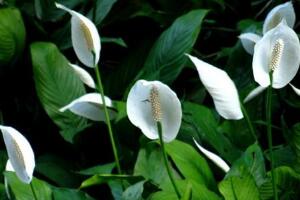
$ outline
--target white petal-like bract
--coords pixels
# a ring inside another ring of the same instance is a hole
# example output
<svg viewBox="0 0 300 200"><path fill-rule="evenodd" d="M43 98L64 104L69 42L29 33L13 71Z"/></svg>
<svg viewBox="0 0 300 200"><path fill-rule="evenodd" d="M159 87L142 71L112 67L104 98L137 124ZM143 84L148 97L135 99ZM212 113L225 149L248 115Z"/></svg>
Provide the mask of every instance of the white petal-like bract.
<svg viewBox="0 0 300 200"><path fill-rule="evenodd" d="M267 32L260 41L257 42L255 46L252 67L255 80L260 86L265 87L270 86L270 81L269 74L271 65L276 64L275 68L271 70L273 70L273 88L281 88L287 85L295 76L298 70L300 62L300 45L298 37L294 30L287 26L283 20L280 24L273 29ZM276 51L278 50L277 44L280 44L280 51Z"/></svg>
<svg viewBox="0 0 300 200"><path fill-rule="evenodd" d="M76 74L84 84L85 84L91 88L95 89L96 87L96 85L93 79L89 73L84 69L74 64L69 64L72 68Z"/></svg>
<svg viewBox="0 0 300 200"><path fill-rule="evenodd" d="M214 163L219 167L226 173L230 170L230 168L226 162L221 158L217 155L207 150L197 143L195 139L193 137L194 142L201 152L207 157Z"/></svg>
<svg viewBox="0 0 300 200"><path fill-rule="evenodd" d="M4 126L0 125L0 129L2 133L4 140L5 145L7 150L9 159L11 163L12 167L21 181L28 184L31 182L35 165L35 160L33 151L29 143L25 137L19 132L15 129L11 127L7 126Z"/></svg>
<svg viewBox="0 0 300 200"><path fill-rule="evenodd" d="M188 55L188 56L196 67L200 77L200 79L207 90L212 97L214 102L215 107L217 111L220 115L226 119L231 119L235 120L242 119L243 115L241 109L237 90L235 85L226 72L207 63L200 60L194 56Z"/></svg>
<svg viewBox="0 0 300 200"><path fill-rule="evenodd" d="M300 89L296 88L294 85L290 84L289 84L292 88L295 93L299 96L300 96Z"/></svg>
<svg viewBox="0 0 300 200"><path fill-rule="evenodd" d="M247 53L251 54L252 56L254 52L254 47L257 41L258 42L261 38L262 37L254 33L244 33L239 36L239 37L243 46Z"/></svg>
<svg viewBox="0 0 300 200"><path fill-rule="evenodd" d="M106 121L101 95L98 93L89 93L84 95L73 101L59 110L62 112L69 110L75 114L89 119L95 121ZM109 112L110 119L114 118L116 116L116 112L113 108L113 106L112 102L109 98L105 96L105 102Z"/></svg>
<svg viewBox="0 0 300 200"><path fill-rule="evenodd" d="M96 27L91 20L81 14L66 7L58 3L55 3L56 7L64 10L68 12L72 15L71 20L71 32L72 44L75 52L80 61L84 64L89 67L95 67L95 65L99 62L101 46L99 33L98 32Z"/></svg>
<svg viewBox="0 0 300 200"><path fill-rule="evenodd" d="M155 88L158 94L156 100L160 106L159 110L160 114L160 120L162 127L162 134L164 142L170 142L175 139L177 135L181 125L182 113L181 104L175 92L174 92L166 85L158 81L154 81L138 80L131 89L128 95L127 102L127 114L130 121L136 126L141 129L144 135L150 139L157 139L159 138L157 126L157 121L155 121L151 104L150 94L152 89Z"/></svg>
<svg viewBox="0 0 300 200"><path fill-rule="evenodd" d="M287 23L287 25L291 28L293 28L296 19L295 12L293 7L292 2L286 2L275 7L269 12L264 22L263 27L263 32L264 34L268 32L270 30L274 28L284 19Z"/></svg>
<svg viewBox="0 0 300 200"><path fill-rule="evenodd" d="M257 96L261 93L266 89L268 88L266 87L259 86L257 87L250 92L244 100L243 102L246 103L248 102Z"/></svg>

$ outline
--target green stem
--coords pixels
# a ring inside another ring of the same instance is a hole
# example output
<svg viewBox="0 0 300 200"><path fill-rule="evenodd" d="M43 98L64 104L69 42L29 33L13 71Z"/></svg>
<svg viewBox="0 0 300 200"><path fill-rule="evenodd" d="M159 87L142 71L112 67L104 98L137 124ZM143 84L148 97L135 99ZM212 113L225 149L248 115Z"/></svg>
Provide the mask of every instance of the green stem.
<svg viewBox="0 0 300 200"><path fill-rule="evenodd" d="M266 114L267 126L267 130L268 144L270 152L271 170L272 182L273 192L275 200L278 200L278 196L277 189L275 182L274 163L273 147L272 140L272 90L273 76L271 71L269 75L270 77L270 84L267 91L266 104Z"/></svg>
<svg viewBox="0 0 300 200"><path fill-rule="evenodd" d="M96 63L95 67L95 71L98 84L100 95L101 93L101 97L105 114L106 122L108 129L109 134L112 147L115 160L117 167L118 172L120 175L122 171L121 170L119 159L116 146L110 121L110 119L108 111L105 100L104 95L104 91L102 83L101 78L100 72L98 68L98 66Z"/></svg>
<svg viewBox="0 0 300 200"><path fill-rule="evenodd" d="M255 130L249 116L247 111L242 103L241 104L241 108L246 121L250 132L252 136L255 141L259 141L257 139L256 133L255 135Z"/></svg>
<svg viewBox="0 0 300 200"><path fill-rule="evenodd" d="M32 182L30 182L30 187L31 189L35 200L39 200L38 199L34 189Z"/></svg>
<svg viewBox="0 0 300 200"><path fill-rule="evenodd" d="M165 166L167 170L168 175L173 186L179 200L181 197L181 196L175 181L172 173L170 169L170 167L167 159L167 155L165 149L164 143L162 135L162 126L160 122L157 122L157 126L159 135L159 138L162 150L163 157Z"/></svg>

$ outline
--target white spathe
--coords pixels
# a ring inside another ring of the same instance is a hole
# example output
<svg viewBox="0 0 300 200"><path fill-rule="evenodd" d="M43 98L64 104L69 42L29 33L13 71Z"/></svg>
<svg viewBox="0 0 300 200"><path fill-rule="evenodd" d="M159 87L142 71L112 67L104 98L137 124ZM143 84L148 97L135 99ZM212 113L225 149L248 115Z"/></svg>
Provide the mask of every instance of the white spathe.
<svg viewBox="0 0 300 200"><path fill-rule="evenodd" d="M92 77L86 70L82 68L77 65L69 63L69 64L74 71L77 76L79 77L82 82L91 88L95 89L96 87L96 85Z"/></svg>
<svg viewBox="0 0 300 200"><path fill-rule="evenodd" d="M300 96L300 89L296 88L294 85L290 84L289 84L292 88L295 93L299 96Z"/></svg>
<svg viewBox="0 0 300 200"><path fill-rule="evenodd" d="M269 71L270 73L270 63L273 62L272 54L275 44L280 40L282 44L282 52L280 52L279 60L278 60L276 68L273 72L273 83L272 87L277 89L286 86L295 76L298 70L300 62L300 45L298 37L294 30L287 26L284 20L274 28L266 33L261 40L257 42L255 46L252 67L255 81L262 87L268 87L270 84Z"/></svg>
<svg viewBox="0 0 300 200"><path fill-rule="evenodd" d="M295 23L296 15L295 17L295 12L293 7L292 2L286 2L275 7L269 12L264 22L263 27L263 34L267 33L270 30L274 28L284 19L287 23L287 25L292 29Z"/></svg>
<svg viewBox="0 0 300 200"><path fill-rule="evenodd" d="M7 126L0 125L0 129L2 133L4 140L5 145L7 150L9 159L11 163L11 165L16 174L21 181L28 184L31 182L35 166L35 162L34 153L29 143L25 137L19 132L15 129L11 127Z"/></svg>
<svg viewBox="0 0 300 200"><path fill-rule="evenodd" d="M106 121L102 99L100 94L98 93L88 93L76 99L69 104L60 109L59 111L62 112L69 110L75 114L89 119L95 121ZM116 116L116 112L113 108L112 100L105 96L105 102L109 112L110 119L114 118Z"/></svg>
<svg viewBox="0 0 300 200"><path fill-rule="evenodd" d="M259 86L257 87L250 92L244 100L243 103L246 103L250 101L261 93L266 89L268 88L266 87Z"/></svg>
<svg viewBox="0 0 300 200"><path fill-rule="evenodd" d="M207 150L197 143L195 139L193 137L194 142L201 152L207 157L214 163L219 167L226 173L230 170L230 167L228 165L222 158L215 154Z"/></svg>
<svg viewBox="0 0 300 200"><path fill-rule="evenodd" d="M58 3L55 3L56 7L62 9L66 11L70 14L72 15L71 20L71 32L72 44L75 52L80 61L85 65L93 68L99 62L101 46L99 33L98 32L96 27L92 21L86 17L81 14L66 7Z"/></svg>
<svg viewBox="0 0 300 200"><path fill-rule="evenodd" d="M261 36L258 35L254 33L244 33L239 36L239 37L245 50L250 54L253 55L254 51L254 47L257 42L261 39Z"/></svg>
<svg viewBox="0 0 300 200"><path fill-rule="evenodd" d="M226 72L207 63L193 56L189 55L188 56L196 67L201 81L213 99L215 107L217 111L220 115L226 119L231 119L235 120L242 119L243 116L240 105L238 93L234 83L230 78Z"/></svg>
<svg viewBox="0 0 300 200"><path fill-rule="evenodd" d="M174 92L166 85L158 81L154 81L138 80L133 86L130 91L128 95L127 102L127 114L129 119L131 123L140 128L144 135L150 139L157 139L159 138L157 126L157 123L154 119L152 111L151 103L149 100L151 91L154 86L158 92L158 100L160 104L161 121L163 141L166 142L170 142L175 139L179 131L182 117L182 113L181 104L175 92Z"/></svg>

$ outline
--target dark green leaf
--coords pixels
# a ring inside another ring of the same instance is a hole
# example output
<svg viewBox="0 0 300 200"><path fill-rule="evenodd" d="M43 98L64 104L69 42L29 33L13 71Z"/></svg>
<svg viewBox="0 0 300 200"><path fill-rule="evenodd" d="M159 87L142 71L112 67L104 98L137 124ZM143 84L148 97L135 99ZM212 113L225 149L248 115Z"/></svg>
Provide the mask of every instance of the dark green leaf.
<svg viewBox="0 0 300 200"><path fill-rule="evenodd" d="M45 43L39 42L31 45L31 54L33 66L35 85L38 96L45 110L50 117L61 129L61 134L66 141L72 142L75 135L87 126L87 121L84 119L75 115L68 111L66 112L60 112L59 109L68 104L75 99L85 94L85 90L83 84L73 71L68 64L68 60L62 55L54 44L50 43Z"/></svg>
<svg viewBox="0 0 300 200"><path fill-rule="evenodd" d="M194 10L180 17L165 31L162 34L155 43L150 52L144 64L144 67L136 79L155 79L160 80L168 84L174 81L181 71L185 64L187 59L184 53L189 53L197 39L198 35L200 31L201 24L203 19L207 13L207 10Z"/></svg>
<svg viewBox="0 0 300 200"><path fill-rule="evenodd" d="M115 163L107 163L109 164L95 166L90 168L79 171L78 173L84 175L88 175L103 174L107 174L111 173L114 167L115 167Z"/></svg>
<svg viewBox="0 0 300 200"><path fill-rule="evenodd" d="M96 16L94 18L95 19L94 22L96 25L99 25L107 15L111 9L113 5L118 1L116 0L96 0ZM87 16L91 19L93 19L93 13L93 9L91 9Z"/></svg>
<svg viewBox="0 0 300 200"><path fill-rule="evenodd" d="M53 200L93 200L95 199L91 197L85 193L79 190L63 188L53 188Z"/></svg>

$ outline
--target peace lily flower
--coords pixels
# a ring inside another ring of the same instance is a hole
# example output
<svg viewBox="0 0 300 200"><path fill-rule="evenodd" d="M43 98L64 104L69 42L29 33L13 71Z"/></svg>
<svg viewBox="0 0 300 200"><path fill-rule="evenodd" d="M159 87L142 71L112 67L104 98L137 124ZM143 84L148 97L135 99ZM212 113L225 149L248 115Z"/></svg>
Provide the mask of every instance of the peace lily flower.
<svg viewBox="0 0 300 200"><path fill-rule="evenodd" d="M243 115L241 109L237 90L233 82L230 78L226 72L211 65L193 56L189 55L188 56L196 67L199 74L200 79L207 90L212 97L216 109L219 114L226 119L231 119L235 120L242 119Z"/></svg>
<svg viewBox="0 0 300 200"><path fill-rule="evenodd" d="M69 63L69 64L74 71L77 76L79 77L82 82L91 88L95 89L96 87L96 85L93 79L89 73L87 71L80 67L74 64Z"/></svg>
<svg viewBox="0 0 300 200"><path fill-rule="evenodd" d="M197 142L193 137L194 142L201 152L206 156L214 163L219 167L226 173L230 170L230 167L228 165L222 158L215 154L209 151L204 148L199 144Z"/></svg>
<svg viewBox="0 0 300 200"><path fill-rule="evenodd" d="M144 135L150 139L158 139L159 137L157 126L157 122L160 122L162 126L162 136L164 142L170 142L175 139L178 133L181 123L182 115L182 111L180 102L176 94L166 85L158 81L154 81L138 80L131 89L128 95L127 102L127 113L128 117L132 124L140 128Z"/></svg>
<svg viewBox="0 0 300 200"><path fill-rule="evenodd" d="M13 170L21 181L28 184L31 182L35 165L35 160L33 151L29 143L25 137L19 132L15 129L11 127L7 126L0 125L0 129L2 133L4 140L5 145L7 150L10 163ZM8 170L10 167L8 163L8 165Z"/></svg>
<svg viewBox="0 0 300 200"><path fill-rule="evenodd" d="M71 102L71 103L65 106L58 111L63 112L69 110L75 114L89 119L95 121L105 121L105 114L103 110L103 104L101 96L99 93L88 93ZM108 108L110 118L114 118L116 116L116 112L114 109L113 103L112 103L111 99L105 96L105 101L106 105L109 109Z"/></svg>
<svg viewBox="0 0 300 200"><path fill-rule="evenodd" d="M245 100L249 100L256 96L266 88L270 85L270 79L269 74L272 73L273 80L272 85L273 88L278 89L286 86L295 76L299 68L300 60L300 43L297 35L294 30L287 26L284 20L278 25L273 29L267 32L264 36L255 46L252 67L255 81L260 85L259 88L254 89L246 98Z"/></svg>
<svg viewBox="0 0 300 200"><path fill-rule="evenodd" d="M286 2L275 7L269 12L264 22L263 27L263 34L267 33L270 30L274 28L283 20L285 20L288 26L292 28L294 28L293 27L295 23L295 12L293 7L292 2ZM262 37L254 33L244 33L239 36L241 40L243 46L248 53L252 55L254 50L254 46L261 38Z"/></svg>
<svg viewBox="0 0 300 200"><path fill-rule="evenodd" d="M91 20L81 14L66 7L58 3L55 3L56 7L66 11L70 14L72 15L71 20L71 34L73 47L76 54L80 61L87 66L93 68L98 63L100 55L101 44L100 41L100 37L96 27Z"/></svg>

